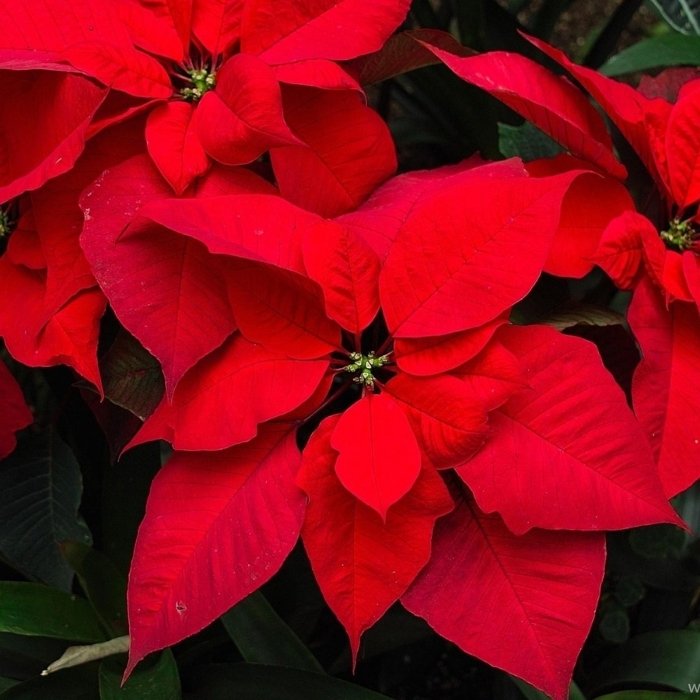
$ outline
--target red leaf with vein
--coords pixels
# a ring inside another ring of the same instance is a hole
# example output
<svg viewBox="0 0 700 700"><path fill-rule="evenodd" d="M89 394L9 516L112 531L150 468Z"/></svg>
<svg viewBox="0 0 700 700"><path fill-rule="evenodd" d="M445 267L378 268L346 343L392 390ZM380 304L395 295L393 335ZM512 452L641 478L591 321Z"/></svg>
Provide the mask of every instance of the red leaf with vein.
<svg viewBox="0 0 700 700"><path fill-rule="evenodd" d="M274 75L279 82L284 84L321 88L327 90L354 90L362 95L362 87L346 70L335 62L322 59L310 59L292 63L273 66Z"/></svg>
<svg viewBox="0 0 700 700"><path fill-rule="evenodd" d="M277 0L248 0L244 11L241 46L243 51L261 54L264 59L272 64L288 63L305 59L322 58L345 60L378 50L405 18L410 4L408 0L376 0L370 4L364 3L360 0L312 0L302 3L290 3L282 13Z"/></svg>
<svg viewBox="0 0 700 700"><path fill-rule="evenodd" d="M438 374L455 369L476 355L485 347L499 327L507 322L507 315L495 319L477 328L437 337L427 338L413 338L397 339L394 344L397 365L405 372L418 376L426 376Z"/></svg>
<svg viewBox="0 0 700 700"><path fill-rule="evenodd" d="M182 375L200 359L220 345L236 326L226 295L226 284L220 263L197 241L153 225L124 229L145 204L159 200L176 211L179 202L167 199L173 194L146 157L131 159L108 171L85 192L81 200L86 219L81 239L83 248L95 275L120 321L161 362L166 380L166 387L170 396ZM233 179L228 184L231 192L257 187L257 178L244 177L238 186Z"/></svg>
<svg viewBox="0 0 700 700"><path fill-rule="evenodd" d="M175 390L171 404L165 397L128 447L160 438L169 441L177 450L220 450L249 440L255 436L259 425L288 413L310 398L323 378L328 367L328 360L300 362L252 343L239 334L235 334L220 348L201 361L186 374Z"/></svg>
<svg viewBox="0 0 700 700"><path fill-rule="evenodd" d="M2 418L0 422L0 460L10 454L16 445L15 432L31 424L33 419L30 411L25 402L21 389L5 364L0 360L0 414Z"/></svg>
<svg viewBox="0 0 700 700"><path fill-rule="evenodd" d="M474 395L459 379L448 375L422 378L399 374L387 383L386 390L398 403L405 412L419 445L433 466L439 469L453 467L467 459L481 447L486 440L488 434L486 412Z"/></svg>
<svg viewBox="0 0 700 700"><path fill-rule="evenodd" d="M378 281L381 264L378 257L366 242L343 226L330 224L325 226L316 226L306 231L303 240L304 263L309 277L317 282L323 291L328 316L352 333L359 334L373 321L379 309Z"/></svg>
<svg viewBox="0 0 700 700"><path fill-rule="evenodd" d="M477 455L456 471L469 486L481 509L487 512L498 511L512 531L519 534L534 528L584 530L614 530L655 523L680 523L678 518L663 496L650 446L626 402L624 394L604 368L594 345L577 338L563 335L547 327L508 327L500 337L521 362L527 387L513 396L506 404L490 415L492 437Z"/></svg>
<svg viewBox="0 0 700 700"><path fill-rule="evenodd" d="M421 467L421 457L419 447L407 417L396 401L386 393L376 394L368 393L342 414L331 436L331 447L339 453L335 467L338 478L346 489L364 503L379 513L385 521L388 509L410 490L418 477Z"/></svg>
<svg viewBox="0 0 700 700"><path fill-rule="evenodd" d="M284 121L280 88L271 68L255 57L247 54L237 54L228 60L218 72L216 89L206 93L197 106L195 117L196 132L205 151L214 159L229 165L250 163L272 146L300 144Z"/></svg>
<svg viewBox="0 0 700 700"><path fill-rule="evenodd" d="M700 122L700 80L696 80L681 91L679 99L671 113L666 134L666 152L668 165L669 185L675 202L682 208L695 204L700 200L700 131L697 126Z"/></svg>
<svg viewBox="0 0 700 700"><path fill-rule="evenodd" d="M648 219L634 211L627 211L611 220L602 235L593 259L620 288L628 289L633 286L643 262L643 238L641 232L645 229L651 229L653 236L657 235L656 230Z"/></svg>
<svg viewBox="0 0 700 700"><path fill-rule="evenodd" d="M69 170L74 164L84 147L89 123L105 97L105 91L84 77L63 72L2 70L0 74L0 88L4 97L3 108L0 112L0 202L8 201L25 191L37 189L48 180Z"/></svg>
<svg viewBox="0 0 700 700"><path fill-rule="evenodd" d="M624 179L627 170L613 155L612 142L602 119L583 94L566 79L555 75L535 62L520 55L506 52L492 52L472 57L461 57L427 44L423 44L428 48L459 77L472 84L485 90L544 131L573 154L595 164L613 176Z"/></svg>
<svg viewBox="0 0 700 700"><path fill-rule="evenodd" d="M267 348L288 357L303 360L319 358L340 347L340 327L327 317L320 291L315 283L301 275L269 266L241 260L229 262L226 267L228 276L228 294L240 331L251 341L261 343Z"/></svg>
<svg viewBox="0 0 700 700"><path fill-rule="evenodd" d="M304 450L301 470L296 481L310 497L302 533L302 539L317 581L328 604L347 631L355 662L362 633L373 625L404 592L429 559L434 521L451 510L452 502L442 480L435 472L423 470L411 490L389 510L385 523L376 512L349 494L339 481L333 469L337 455L330 445L331 435L340 417L332 416L321 423Z"/></svg>
<svg viewBox="0 0 700 700"><path fill-rule="evenodd" d="M462 497L456 510L437 524L431 560L401 601L408 610L422 617L442 636L458 645L463 651L524 680L547 693L555 700L566 700L574 666L593 621L604 572L605 539L602 533L570 533L535 530L523 536L514 536L496 516L485 515Z"/></svg>
<svg viewBox="0 0 700 700"><path fill-rule="evenodd" d="M643 358L634 375L632 387L633 404L639 420L650 439L657 459L661 479L667 496L672 497L689 487L700 477L700 430L694 417L698 415L698 397L697 388L700 384L700 326L697 308L692 304L676 302L667 307L659 292L648 280L644 280L635 291L629 311L629 322L641 348Z"/></svg>
<svg viewBox="0 0 700 700"><path fill-rule="evenodd" d="M146 141L149 154L163 176L178 195L182 194L195 178L203 174L209 166L209 160L201 144L193 126L193 118L196 107L186 102L167 102L149 113L146 128Z"/></svg>
<svg viewBox="0 0 700 700"><path fill-rule="evenodd" d="M202 629L273 576L296 543L304 514L305 498L294 482L300 459L293 428L283 423L264 427L252 442L219 452L176 453L155 478L148 501L144 520L139 530L129 580L128 603L131 643L127 675L146 654L173 644Z"/></svg>
<svg viewBox="0 0 700 700"><path fill-rule="evenodd" d="M193 0L192 32L212 56L223 54L239 40L240 32L241 16L245 0Z"/></svg>
<svg viewBox="0 0 700 700"><path fill-rule="evenodd" d="M422 337L442 335L480 326L494 319L526 295L538 278L547 257L558 221L562 199L578 173L571 172L547 178L512 178L500 180L474 177L436 192L413 209L393 243L380 278L380 296L389 331L396 337Z"/></svg>
<svg viewBox="0 0 700 700"><path fill-rule="evenodd" d="M327 217L335 216L356 208L378 185L392 175L396 168L396 157L393 142L387 126L378 114L364 104L362 96L354 92L325 91L299 87L285 89L283 94L285 117L290 127L305 145L272 149L271 154L273 169L282 195L297 205Z"/></svg>

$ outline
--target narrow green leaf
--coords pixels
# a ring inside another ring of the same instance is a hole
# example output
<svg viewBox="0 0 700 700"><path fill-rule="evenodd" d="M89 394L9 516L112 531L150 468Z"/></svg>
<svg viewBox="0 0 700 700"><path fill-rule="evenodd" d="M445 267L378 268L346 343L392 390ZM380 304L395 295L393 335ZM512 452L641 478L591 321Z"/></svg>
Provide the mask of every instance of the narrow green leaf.
<svg viewBox="0 0 700 700"><path fill-rule="evenodd" d="M665 631L652 632L636 636L607 655L604 661L591 675L589 687L598 694L609 687L651 684L661 685L687 692L689 683L700 682L700 632L688 630Z"/></svg>
<svg viewBox="0 0 700 700"><path fill-rule="evenodd" d="M201 700L278 700L391 700L386 696L356 685L328 676L296 669L253 664L212 664L201 669L197 693L192 697Z"/></svg>
<svg viewBox="0 0 700 700"><path fill-rule="evenodd" d="M691 34L700 35L700 0L650 0L668 24L674 29L685 34Z"/></svg>
<svg viewBox="0 0 700 700"><path fill-rule="evenodd" d="M0 677L0 693L1 693L13 687L19 683L19 681L13 679Z"/></svg>
<svg viewBox="0 0 700 700"><path fill-rule="evenodd" d="M675 66L700 66L700 36L690 36L677 33L672 33L640 41L612 57L601 67L601 72L609 76L617 76L629 73L659 68Z"/></svg>
<svg viewBox="0 0 700 700"><path fill-rule="evenodd" d="M94 665L66 670L47 677L39 677L16 685L0 694L0 700L100 700L98 692L96 666Z"/></svg>
<svg viewBox="0 0 700 700"><path fill-rule="evenodd" d="M106 638L99 625L98 619L87 601L79 597L38 584L23 582L0 582L0 631L24 635L49 637L67 640L90 642L102 641Z"/></svg>
<svg viewBox="0 0 700 700"><path fill-rule="evenodd" d="M221 617L221 621L245 660L252 663L261 663L323 673L323 668L294 632L279 616L260 592L255 592L239 603Z"/></svg>
<svg viewBox="0 0 700 700"><path fill-rule="evenodd" d="M126 578L105 555L79 542L68 542L61 545L64 555L76 573L82 588L102 623L113 637L127 634L126 603Z"/></svg>
<svg viewBox="0 0 700 700"><path fill-rule="evenodd" d="M125 664L124 659L114 658L107 659L100 664L99 678L100 700L181 700L181 689L177 666L171 652L167 650L160 654L156 662L150 665L141 664L122 688L121 681Z"/></svg>
<svg viewBox="0 0 700 700"><path fill-rule="evenodd" d="M74 573L60 552L59 543L68 539L91 543L90 533L77 512L81 497L82 483L80 468L71 450L58 436L54 430L49 429L39 434L25 434L19 442L16 450L0 464L0 555L25 576L42 581L56 588L69 591Z"/></svg>

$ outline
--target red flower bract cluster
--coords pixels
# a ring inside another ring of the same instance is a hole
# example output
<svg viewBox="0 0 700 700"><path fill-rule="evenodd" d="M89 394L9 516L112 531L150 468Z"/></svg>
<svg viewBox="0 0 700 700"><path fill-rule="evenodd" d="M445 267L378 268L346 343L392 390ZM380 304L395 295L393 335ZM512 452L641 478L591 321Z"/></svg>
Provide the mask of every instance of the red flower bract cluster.
<svg viewBox="0 0 700 700"><path fill-rule="evenodd" d="M575 662L592 622L604 572L604 531L678 520L665 497L657 468L676 459L679 402L692 400L679 368L696 373L695 242L696 169L678 160L700 92L685 87L675 107L656 99L647 113L655 139L666 129L667 158L653 161L672 219L663 237L652 242L624 187L605 124L573 85L514 55L460 57L434 45L416 43L405 61L428 48L463 78L487 88L549 130L571 153L551 161L486 163L480 160L395 176L394 146L385 123L365 103L354 59L378 50L407 14L405 1L317 0L305 3L234 0L79 2L33 0L4 8L6 32L0 50L0 81L15 98L3 112L0 232L9 239L0 263L0 333L10 354L29 366L67 364L102 391L96 351L104 307L161 363L166 393L127 446L165 439L175 450L154 481L135 550L129 584L130 670L145 656L200 630L275 575L300 536L322 593L347 632L356 660L362 634L398 601L466 651L564 699ZM582 277L597 261L621 286L637 286L630 319L646 354L634 380L638 420L592 344L547 327L511 325L510 310L529 293L543 272ZM2 366L1 455L31 418ZM577 216L583 202L594 199L598 209L584 224ZM684 469L667 494L695 480ZM596 78L574 72L598 99ZM654 282L674 300L669 317ZM641 127L625 112L633 145ZM639 148L642 157L659 154L656 141ZM669 402L669 413L659 414L658 396Z"/></svg>

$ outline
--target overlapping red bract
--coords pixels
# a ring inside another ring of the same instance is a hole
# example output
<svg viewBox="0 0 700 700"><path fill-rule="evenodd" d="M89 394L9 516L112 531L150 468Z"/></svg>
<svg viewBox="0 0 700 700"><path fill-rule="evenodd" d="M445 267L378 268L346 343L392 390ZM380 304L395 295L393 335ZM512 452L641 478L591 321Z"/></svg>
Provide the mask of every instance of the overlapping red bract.
<svg viewBox="0 0 700 700"><path fill-rule="evenodd" d="M652 222L634 210L605 123L580 89L529 60L505 52L472 57L435 32L405 34L383 53L381 47L407 14L407 0L320 0L299 4L257 0L31 1L5 8L7 31L0 45L0 81L16 98L1 120L0 198L19 218L0 263L0 334L13 357L33 367L65 363L100 389L97 348L104 305L162 364L167 394L130 443L166 439L176 451L155 480L136 545L129 587L130 671L145 655L194 634L275 574L300 535L323 595L347 631L356 661L362 634L398 600L462 648L560 698L565 698L574 663L592 622L603 574L605 530L678 520L665 499L696 481L698 435L683 417L695 414L700 280L695 252L666 250ZM477 158L442 168L399 175L388 126L364 102L360 80L423 65L433 58L500 99L558 140L571 153L550 161L485 163ZM636 289L629 321L645 355L632 383L638 422L592 345L544 327L517 328L508 322L512 307L530 292L542 272L581 278L597 263L622 287ZM697 81L681 88L676 105L615 83L543 46L599 101L651 170L674 217L700 198ZM12 450L15 432L32 420L10 375L0 365L0 457ZM204 93L186 101L180 89L197 84L173 77L173 65L217 74ZM582 222L578 213L593 198L596 213ZM296 442L300 426L312 435L301 451Z"/></svg>

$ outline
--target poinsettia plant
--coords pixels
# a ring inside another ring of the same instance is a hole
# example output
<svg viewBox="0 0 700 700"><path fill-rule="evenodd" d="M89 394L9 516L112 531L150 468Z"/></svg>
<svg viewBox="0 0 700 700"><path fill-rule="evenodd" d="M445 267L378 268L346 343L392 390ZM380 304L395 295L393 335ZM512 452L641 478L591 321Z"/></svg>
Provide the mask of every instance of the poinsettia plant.
<svg viewBox="0 0 700 700"><path fill-rule="evenodd" d="M635 88L575 62L537 37L513 34L511 40L551 58L569 77L513 51L487 51L486 28L508 16L458 12L449 6L403 0L286 2L263 0L120 0L113 2L32 0L2 6L0 80L10 98L0 120L0 335L7 366L0 361L0 483L9 485L0 509L9 524L0 554L27 582L0 583L15 612L0 611L0 631L90 643L76 658L94 659L129 650L126 663L101 662L98 696L148 697L156 685L182 695L171 649L185 648L186 670L220 617L244 661L296 667L303 676L279 676L284 690L352 698L352 687L322 675L319 663L259 596L283 579L292 588L308 573L349 643L348 673L362 673L376 631L394 615L422 619L438 638L558 700L569 697L574 669L598 614L608 644L613 616L629 626L630 610L645 597L609 591L632 576L617 570L623 533L609 536L613 555L606 575L606 534L653 525L688 558L684 520L668 502L699 479L695 387L699 343L697 250L700 233L700 81L694 72L666 73ZM483 116L512 121L514 111L548 135L502 123L519 146L495 157ZM232 684L249 682L274 697L274 672L236 665ZM214 669L184 673L186 692L207 694ZM411 167L424 136L436 148L419 168ZM55 625L33 618L34 600L55 611ZM465 82L500 100L511 112L482 100ZM85 475L84 518L79 514L81 461ZM31 679L6 696L37 688ZM78 663L69 655L47 671ZM449 155L434 157L447 134ZM101 489L104 503L89 505Z"/></svg>

